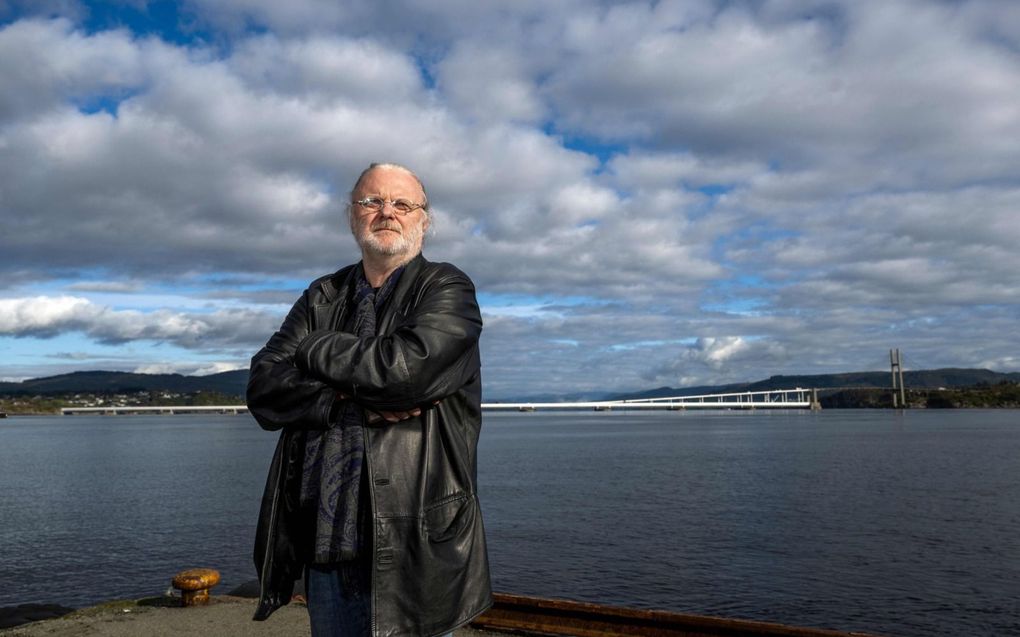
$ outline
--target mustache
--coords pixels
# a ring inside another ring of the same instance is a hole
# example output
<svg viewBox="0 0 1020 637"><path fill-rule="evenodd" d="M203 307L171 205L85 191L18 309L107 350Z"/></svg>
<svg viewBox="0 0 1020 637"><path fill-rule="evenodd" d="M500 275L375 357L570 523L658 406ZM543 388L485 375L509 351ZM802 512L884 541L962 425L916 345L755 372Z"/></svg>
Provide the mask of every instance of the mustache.
<svg viewBox="0 0 1020 637"><path fill-rule="evenodd" d="M390 230L395 231L402 234L402 228L399 223L388 221L384 221L370 226L370 231L384 230Z"/></svg>

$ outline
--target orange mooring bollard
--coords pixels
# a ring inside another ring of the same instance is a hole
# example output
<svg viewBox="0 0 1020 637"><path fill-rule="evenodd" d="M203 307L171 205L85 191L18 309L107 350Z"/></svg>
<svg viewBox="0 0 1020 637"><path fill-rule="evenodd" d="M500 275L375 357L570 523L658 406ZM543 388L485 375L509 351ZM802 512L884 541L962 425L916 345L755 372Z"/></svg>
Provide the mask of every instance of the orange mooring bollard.
<svg viewBox="0 0 1020 637"><path fill-rule="evenodd" d="M209 603L209 590L220 582L220 574L217 570L204 568L187 569L179 573L172 579L172 586L181 591L182 599L182 606L203 605Z"/></svg>

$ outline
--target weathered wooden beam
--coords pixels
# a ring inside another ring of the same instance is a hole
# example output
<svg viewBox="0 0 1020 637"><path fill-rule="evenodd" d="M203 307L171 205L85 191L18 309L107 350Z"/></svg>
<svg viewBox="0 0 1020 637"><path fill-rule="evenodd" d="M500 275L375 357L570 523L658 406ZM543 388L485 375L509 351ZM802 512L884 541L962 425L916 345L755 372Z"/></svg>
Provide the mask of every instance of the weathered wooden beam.
<svg viewBox="0 0 1020 637"><path fill-rule="evenodd" d="M878 637L862 633L800 627L748 620L731 619L655 610L633 609L572 601L496 593L494 606L471 624L479 629L546 635L563 635L575 637L849 637Z"/></svg>

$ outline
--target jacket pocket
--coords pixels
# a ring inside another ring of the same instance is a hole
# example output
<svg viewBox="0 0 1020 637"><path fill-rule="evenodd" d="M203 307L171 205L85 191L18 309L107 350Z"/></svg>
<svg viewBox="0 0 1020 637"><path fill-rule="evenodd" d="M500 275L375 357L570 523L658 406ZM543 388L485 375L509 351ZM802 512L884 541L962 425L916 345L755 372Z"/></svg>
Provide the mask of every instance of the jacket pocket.
<svg viewBox="0 0 1020 637"><path fill-rule="evenodd" d="M466 494L457 494L443 499L427 507L424 512L424 525L426 534L430 542L445 542L458 536L462 530L470 525L474 503L474 498Z"/></svg>

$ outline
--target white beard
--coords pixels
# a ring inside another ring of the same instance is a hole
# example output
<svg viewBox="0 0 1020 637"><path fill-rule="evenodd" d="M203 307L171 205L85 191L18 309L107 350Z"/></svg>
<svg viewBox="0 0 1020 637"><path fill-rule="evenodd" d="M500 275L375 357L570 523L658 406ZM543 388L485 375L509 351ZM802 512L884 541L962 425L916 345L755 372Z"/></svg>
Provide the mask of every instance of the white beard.
<svg viewBox="0 0 1020 637"><path fill-rule="evenodd" d="M356 233L355 238L363 252L370 252L382 256L404 256L409 259L415 256L421 249L422 239L424 232L423 221L408 227L399 227L399 222L394 220L387 226L396 228L400 235L389 237L385 240L368 228L363 228L360 234Z"/></svg>

